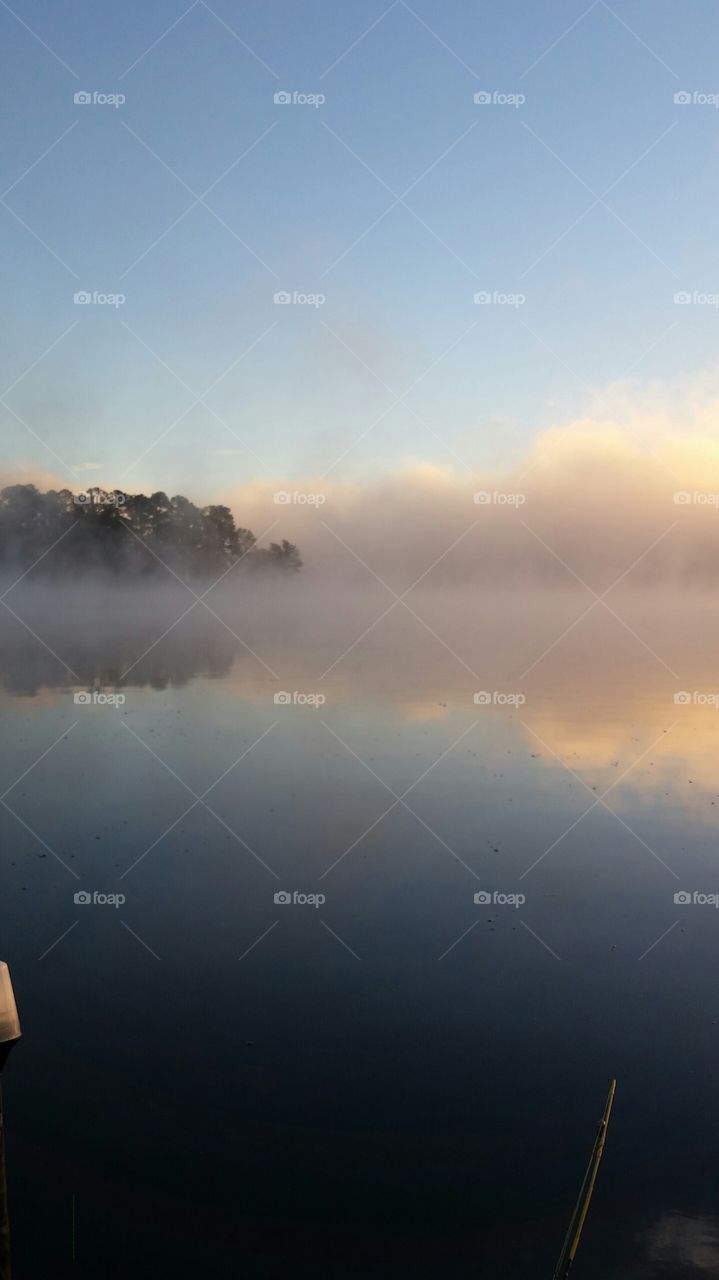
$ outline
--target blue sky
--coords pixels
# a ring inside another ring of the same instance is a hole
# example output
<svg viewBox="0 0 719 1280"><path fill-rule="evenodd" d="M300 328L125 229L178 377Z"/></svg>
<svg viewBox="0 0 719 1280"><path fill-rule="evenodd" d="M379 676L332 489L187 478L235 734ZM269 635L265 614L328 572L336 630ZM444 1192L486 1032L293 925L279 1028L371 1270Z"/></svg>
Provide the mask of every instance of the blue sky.
<svg viewBox="0 0 719 1280"><path fill-rule="evenodd" d="M676 291L719 292L715 211L719 113L708 101L675 104L674 93L717 94L717 12L710 0L617 0L613 5L568 2L434 3L243 3L128 0L124 5L17 0L0 8L0 37L4 51L2 169L3 308L0 377L4 469L21 464L63 477L70 488L92 481L187 492L201 500L257 477L318 475L362 479L418 461L461 469L514 462L542 428L583 414L596 392L628 374L640 383L699 372L714 361L719 311L711 305L676 306ZM76 291L125 295L121 306L74 303ZM475 305L477 291L523 296L522 305ZM323 105L274 103L278 91L325 95ZM279 290L325 296L319 305L274 303ZM126 95L123 105L73 102L79 92ZM525 96L526 102L474 104L477 91Z"/></svg>

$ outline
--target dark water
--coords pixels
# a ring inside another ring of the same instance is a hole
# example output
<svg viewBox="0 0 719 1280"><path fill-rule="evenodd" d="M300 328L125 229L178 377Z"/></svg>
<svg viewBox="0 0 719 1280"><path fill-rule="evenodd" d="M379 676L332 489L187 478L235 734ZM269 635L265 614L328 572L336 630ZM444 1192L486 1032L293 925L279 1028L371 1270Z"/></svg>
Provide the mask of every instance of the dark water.
<svg viewBox="0 0 719 1280"><path fill-rule="evenodd" d="M579 1279L719 1275L716 1202L719 1099L719 911L709 903L674 904L676 891L718 893L719 715L711 700L675 704L674 693L715 691L716 612L710 603L624 602L628 630L603 615L576 627L528 673L527 669L585 607L583 600L474 602L467 616L446 598L415 605L440 641L409 617L375 629L320 678L361 631L356 600L272 616L232 614L229 626L196 614L154 643L182 608L162 618L143 605L114 614L99 599L56 610L28 596L3 623L3 695L0 938L13 975L25 1034L4 1075L16 1276L124 1276L551 1277L612 1076L619 1082L604 1160L574 1273ZM325 705L275 705L278 690L325 696ZM123 693L125 704L75 704L74 693ZM474 903L477 891L525 895L521 905ZM125 895L122 905L74 902L79 892ZM277 892L325 895L322 904L274 902ZM527 699L475 704L477 689Z"/></svg>

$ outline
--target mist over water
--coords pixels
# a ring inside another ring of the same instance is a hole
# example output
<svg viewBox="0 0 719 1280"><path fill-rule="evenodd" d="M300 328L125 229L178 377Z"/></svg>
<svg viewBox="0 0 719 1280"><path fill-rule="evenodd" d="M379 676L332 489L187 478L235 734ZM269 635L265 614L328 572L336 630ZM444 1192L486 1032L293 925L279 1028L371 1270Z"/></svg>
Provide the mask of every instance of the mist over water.
<svg viewBox="0 0 719 1280"><path fill-rule="evenodd" d="M110 580L12 587L0 623L4 744L1 752L3 894L0 919L21 1003L50 1028L42 1046L25 1037L23 1072L12 1077L12 1150L20 1263L32 1274L50 1267L54 1184L71 1185L91 1223L88 1265L109 1276L162 1274L169 1262L216 1268L236 1248L259 1273L276 1274L288 1247L303 1266L317 1253L345 1273L469 1274L467 1258L487 1276L522 1277L552 1268L610 1075L622 1081L583 1267L586 1276L716 1275L718 1263L705 1119L713 1111L719 1012L713 978L718 912L705 900L719 889L716 859L718 695L713 676L719 609L705 593L617 590L605 608L580 587L518 592L422 583L401 603L379 583L309 575L278 581L189 589L177 583L126 586ZM191 1096L193 1124L177 1126ZM109 1231L119 1239L110 1259L103 1241ZM704 895L677 906L675 892ZM152 1193L152 1218L136 1206ZM178 1241L177 1215L192 1224Z"/></svg>

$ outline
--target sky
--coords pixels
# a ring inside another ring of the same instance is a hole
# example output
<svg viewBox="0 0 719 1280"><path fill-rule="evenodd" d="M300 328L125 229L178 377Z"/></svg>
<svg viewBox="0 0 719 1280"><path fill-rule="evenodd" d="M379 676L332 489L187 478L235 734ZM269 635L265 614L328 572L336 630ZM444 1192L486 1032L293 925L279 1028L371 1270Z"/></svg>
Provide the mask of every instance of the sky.
<svg viewBox="0 0 719 1280"><path fill-rule="evenodd" d="M676 399L704 397L702 432L713 430L714 402L705 392L715 370L719 287L716 231L719 20L713 0L507 1L491 3L365 0L360 3L154 0L153 4L2 0L1 270L0 413L3 477L78 488L97 482L131 490L184 492L202 503L286 483L372 486L409 471L468 477L484 471L518 472L548 431L643 428L643 448L683 426Z"/></svg>

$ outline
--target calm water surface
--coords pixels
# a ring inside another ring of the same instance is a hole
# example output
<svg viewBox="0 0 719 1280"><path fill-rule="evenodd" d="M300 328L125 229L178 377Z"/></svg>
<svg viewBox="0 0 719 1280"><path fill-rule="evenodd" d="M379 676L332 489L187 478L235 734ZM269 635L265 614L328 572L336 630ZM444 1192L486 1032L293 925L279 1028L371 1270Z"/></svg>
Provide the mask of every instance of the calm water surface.
<svg viewBox="0 0 719 1280"><path fill-rule="evenodd" d="M446 599L422 602L427 628L396 617L341 656L361 629L350 607L332 620L273 618L270 635L256 618L232 617L234 635L208 617L163 633L157 617L102 618L98 607L59 616L41 631L53 654L12 618L4 622L0 938L14 977L25 1034L4 1076L17 1276L124 1276L550 1277L612 1075L618 1078L617 1098L599 1183L575 1270L577 1277L719 1276L716 1200L719 1025L719 912L709 903L674 903L675 892L718 892L719 713L702 695L717 690L715 607L624 603L625 628L604 615L579 625L528 670L586 605L568 597L545 608L475 602L472 617L455 616ZM124 694L123 705L75 703L78 690ZM277 692L324 695L323 706L275 704ZM121 905L75 902L75 893L124 894ZM524 896L520 904L474 902L479 892ZM275 894L325 895L322 903L275 901ZM37 632L30 598L21 612Z"/></svg>

